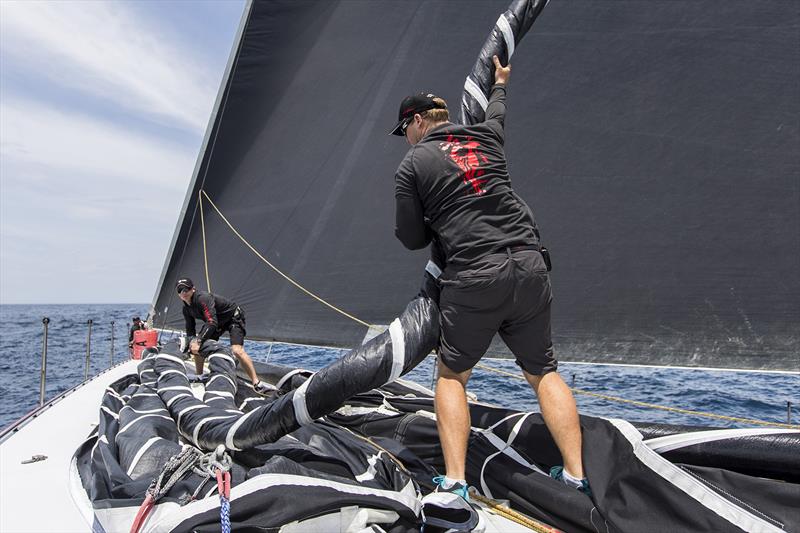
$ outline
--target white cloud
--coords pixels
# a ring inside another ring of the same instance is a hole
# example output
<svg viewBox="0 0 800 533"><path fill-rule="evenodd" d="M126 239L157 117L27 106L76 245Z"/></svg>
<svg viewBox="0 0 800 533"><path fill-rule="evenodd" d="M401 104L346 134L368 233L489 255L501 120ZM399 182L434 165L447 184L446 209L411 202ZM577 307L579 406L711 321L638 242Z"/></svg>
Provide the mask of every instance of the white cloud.
<svg viewBox="0 0 800 533"><path fill-rule="evenodd" d="M58 173L67 173L79 181L76 185L90 177L104 176L112 190L128 182L147 183L171 190L185 190L192 173L196 154L195 147L187 147L165 142L130 131L119 125L111 124L96 118L53 108L31 101L5 99L0 102L0 177L4 182L54 179L58 182Z"/></svg>
<svg viewBox="0 0 800 533"><path fill-rule="evenodd" d="M184 4L133 4L93 1L55 1L49 2L0 0L0 295L0 302L140 302L149 300L156 284L194 165L229 50L216 50L205 56L191 48L191 35L230 30L240 20L232 9L227 20L196 20L191 32L185 33L178 18ZM143 19L139 13L149 13L150 19Z"/></svg>
<svg viewBox="0 0 800 533"><path fill-rule="evenodd" d="M193 168L198 146L181 145L129 131L122 125L29 101L6 99L0 102L0 177L0 298L5 302L44 302L148 301L151 297ZM35 281L43 278L52 280L57 292ZM122 285L112 283L119 275L128 281Z"/></svg>
<svg viewBox="0 0 800 533"><path fill-rule="evenodd" d="M76 89L155 119L199 132L204 130L217 89L220 73L212 72L188 50L183 50L166 31L140 19L131 7L120 2L78 1L48 2L3 0L0 4L0 34L4 62L11 60L47 79L50 84Z"/></svg>

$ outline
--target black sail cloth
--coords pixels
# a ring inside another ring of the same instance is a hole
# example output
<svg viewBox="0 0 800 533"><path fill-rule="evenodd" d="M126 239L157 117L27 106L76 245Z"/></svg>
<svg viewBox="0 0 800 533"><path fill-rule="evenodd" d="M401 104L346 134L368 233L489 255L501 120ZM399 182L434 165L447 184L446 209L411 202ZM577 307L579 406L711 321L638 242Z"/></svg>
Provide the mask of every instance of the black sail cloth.
<svg viewBox="0 0 800 533"><path fill-rule="evenodd" d="M484 89L492 68L472 76L478 55L482 66L491 66L488 33L505 61L507 44L497 22L502 15L512 29L514 45L506 125L506 148L514 190L532 209L555 263L553 329L560 360L797 370L800 276L796 177L800 171L800 131L794 125L800 113L796 2L781 0L747 0L679 2L622 0L549 2L522 40L507 0L324 1L254 1L247 12L208 134L211 141L199 161L155 302L155 325L182 328L181 306L173 287L181 275L205 280L198 193L201 187L255 249L310 290L369 324L389 324L415 288L424 253L410 253L390 235L393 222L392 174L408 145L386 135L404 96L428 90L447 100L456 119L467 75ZM267 268L235 236L204 199L209 275L214 288L239 303L248 314L248 338L352 348L363 340L367 328L320 305ZM543 2L527 2L525 9L536 11ZM507 353L500 342L489 353Z"/></svg>

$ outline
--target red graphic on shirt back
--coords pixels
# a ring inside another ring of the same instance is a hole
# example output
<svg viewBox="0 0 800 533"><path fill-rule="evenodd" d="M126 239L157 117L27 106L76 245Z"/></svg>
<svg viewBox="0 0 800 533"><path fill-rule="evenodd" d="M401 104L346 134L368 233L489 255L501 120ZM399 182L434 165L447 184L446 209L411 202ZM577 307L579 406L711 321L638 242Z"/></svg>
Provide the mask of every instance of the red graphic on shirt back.
<svg viewBox="0 0 800 533"><path fill-rule="evenodd" d="M480 168L481 163L488 163L487 157L478 150L480 144L469 136L464 143L452 135L448 135L447 140L439 144L440 149L463 171L463 181L472 187L474 194L481 195L487 191L482 186L487 180L480 177L486 172Z"/></svg>

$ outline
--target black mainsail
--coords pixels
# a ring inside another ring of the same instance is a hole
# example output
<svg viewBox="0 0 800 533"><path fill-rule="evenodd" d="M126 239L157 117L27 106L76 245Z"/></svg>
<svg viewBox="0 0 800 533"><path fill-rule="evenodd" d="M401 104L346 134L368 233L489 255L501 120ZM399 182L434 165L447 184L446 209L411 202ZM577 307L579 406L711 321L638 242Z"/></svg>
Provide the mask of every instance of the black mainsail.
<svg viewBox="0 0 800 533"><path fill-rule="evenodd" d="M799 12L791 1L735 2L553 2L513 55L507 126L507 153L516 191L532 206L554 260L554 340L561 360L764 369L797 370L800 350L800 212L797 181L800 174ZM188 275L204 287L204 245L198 200L201 189L254 248L309 290L368 324L386 324L402 310L418 285L427 254L407 252L393 237L393 173L408 146L386 135L402 96L427 89L445 97L457 118L465 82L492 22L507 8L507 0L483 1L255 2L247 7L238 41L154 301L155 325L182 328L180 304L172 288L177 277ZM211 289L237 300L247 311L249 337L348 347L361 343L367 327L321 305L264 265L205 201L203 210ZM497 342L489 353L501 355L505 348Z"/></svg>

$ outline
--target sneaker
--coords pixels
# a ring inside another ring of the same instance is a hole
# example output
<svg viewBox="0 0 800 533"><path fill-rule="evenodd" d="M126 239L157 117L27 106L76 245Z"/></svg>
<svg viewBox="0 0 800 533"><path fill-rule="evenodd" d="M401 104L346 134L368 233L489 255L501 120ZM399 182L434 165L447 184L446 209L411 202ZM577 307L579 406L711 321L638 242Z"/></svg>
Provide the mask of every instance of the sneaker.
<svg viewBox="0 0 800 533"><path fill-rule="evenodd" d="M445 480L444 476L438 476L432 480L437 484L435 491L422 498L424 521L425 525L449 530L462 531L471 531L478 525L479 517L477 513L468 501L468 486L458 483L446 489L442 486Z"/></svg>
<svg viewBox="0 0 800 533"><path fill-rule="evenodd" d="M576 489L581 492L591 497L592 493L587 479L583 477L580 481L580 486L575 485L565 478L563 466L555 466L550 469L550 477L555 480L560 481L566 485Z"/></svg>
<svg viewBox="0 0 800 533"><path fill-rule="evenodd" d="M469 500L468 486L459 482L457 482L450 487L445 489L444 485L446 480L446 476L437 476L432 479L432 481L437 484L434 492L449 492L457 494L463 498L467 501Z"/></svg>

